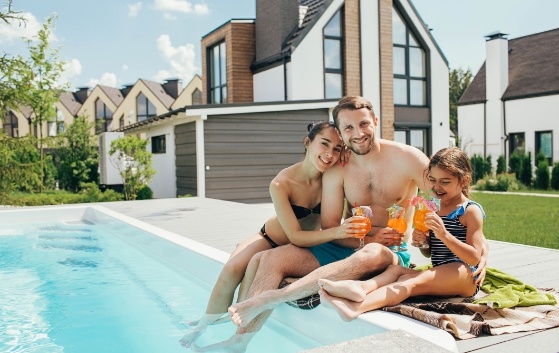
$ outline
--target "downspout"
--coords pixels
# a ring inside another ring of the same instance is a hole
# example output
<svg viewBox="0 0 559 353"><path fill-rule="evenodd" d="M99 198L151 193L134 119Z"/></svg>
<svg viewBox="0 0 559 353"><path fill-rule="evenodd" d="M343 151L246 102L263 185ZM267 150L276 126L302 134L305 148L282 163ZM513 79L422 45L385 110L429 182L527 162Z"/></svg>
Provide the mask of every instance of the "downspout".
<svg viewBox="0 0 559 353"><path fill-rule="evenodd" d="M287 68L286 66L287 62L285 54L283 57L283 70L284 88L284 101L287 101L288 99L287 80Z"/></svg>
<svg viewBox="0 0 559 353"><path fill-rule="evenodd" d="M507 152L507 145L508 137L506 125L506 105L504 100L502 100L503 108L503 130L504 134L503 139L503 155L505 159L505 161L508 161Z"/></svg>
<svg viewBox="0 0 559 353"><path fill-rule="evenodd" d="M487 101L485 101L484 104L484 112L483 116L484 122L484 127L483 131L484 135L484 145L483 143L484 149L483 156L485 160L487 157L487 151L486 153L487 147L487 125L486 127L487 122L486 111L486 107Z"/></svg>

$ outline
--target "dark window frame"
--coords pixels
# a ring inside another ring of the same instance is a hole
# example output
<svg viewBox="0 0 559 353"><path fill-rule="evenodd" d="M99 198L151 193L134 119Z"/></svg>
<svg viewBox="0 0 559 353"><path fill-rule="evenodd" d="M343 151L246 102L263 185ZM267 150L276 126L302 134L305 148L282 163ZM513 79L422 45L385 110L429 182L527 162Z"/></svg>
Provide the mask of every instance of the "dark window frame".
<svg viewBox="0 0 559 353"><path fill-rule="evenodd" d="M541 148L541 136L544 134L550 134L551 136L551 142L550 140L551 148L551 155L549 156L545 156L547 157L548 165L551 166L553 165L553 131L551 130L543 130L541 131L536 131L535 134L535 151L536 157L539 152Z"/></svg>
<svg viewBox="0 0 559 353"><path fill-rule="evenodd" d="M160 135L156 136L152 136L151 139L151 149L153 154L165 154L166 152L166 135Z"/></svg>
<svg viewBox="0 0 559 353"><path fill-rule="evenodd" d="M525 133L523 132L519 132L517 133L509 133L509 156L514 154L515 153L526 153L526 144ZM521 135L522 139L521 150L519 150L519 147L515 138L516 136L520 137Z"/></svg>
<svg viewBox="0 0 559 353"><path fill-rule="evenodd" d="M228 96L227 87L228 80L227 79L227 46L225 40L222 40L207 48L207 66L208 78L207 82L208 92L207 99L209 104L220 104L227 103ZM214 50L218 50L219 66L219 74L218 72L219 81L217 85L214 85L214 76L217 74L213 71L215 67L214 62ZM215 95L216 91L219 91L219 100L216 100ZM225 63L220 62L223 56ZM225 73L223 73L221 69L225 67ZM222 57L222 50L226 51ZM221 81L223 77L225 80Z"/></svg>
<svg viewBox="0 0 559 353"><path fill-rule="evenodd" d="M405 144L409 145L413 147L417 148L417 146L411 145L411 132L414 131L422 131L423 133L423 142L424 146L422 147L426 150L422 150L418 148L420 150L427 155L430 155L430 144L429 135L430 129L428 126L422 127L417 127L413 126L415 127L406 127L396 128L394 133L399 132L405 132L406 134L406 139Z"/></svg>
<svg viewBox="0 0 559 353"><path fill-rule="evenodd" d="M156 107L155 106L147 97L143 92L140 92L136 98L136 105L137 121L139 122L145 120L149 118L157 115ZM143 96L145 105L145 112L140 112L139 105L140 107L139 102L142 96ZM149 108L153 108L153 112L152 109Z"/></svg>
<svg viewBox="0 0 559 353"><path fill-rule="evenodd" d="M409 20L395 4L393 8L404 24L406 28L406 44L400 44L392 43L393 48L402 48L405 52L404 58L405 62L405 74L394 74L392 79L402 79L406 81L406 92L407 104L395 103L395 106L427 107L429 106L429 80L430 74L428 62L428 51L425 45L421 40L421 38L410 24ZM410 63L410 48L419 48L422 52L424 61L423 63L424 77L411 76L410 71L411 64ZM417 104L411 104L411 82L424 82L424 104L419 105ZM415 40L418 45L410 45L410 34Z"/></svg>
<svg viewBox="0 0 559 353"><path fill-rule="evenodd" d="M94 104L95 108L95 129L96 135L108 131L108 126L112 123L113 113L107 106L104 101L97 97Z"/></svg>
<svg viewBox="0 0 559 353"><path fill-rule="evenodd" d="M4 120L3 126L4 130L8 136L13 137L19 137L19 124L17 116L11 111L10 110Z"/></svg>
<svg viewBox="0 0 559 353"><path fill-rule="evenodd" d="M345 82L345 73L344 48L345 44L344 35L345 24L344 19L344 8L342 7L332 16L326 25L323 29L323 67L324 89L324 95L325 99L336 98L340 98L344 96L346 91ZM340 54L339 52L340 62L340 69L332 68L327 68L326 66L325 53L326 55L325 46L326 40L333 40L339 42ZM341 93L340 97L327 97L327 74L335 74L340 75L341 85ZM336 15L339 15L340 31L340 36L337 36L329 34L325 34L325 30Z"/></svg>

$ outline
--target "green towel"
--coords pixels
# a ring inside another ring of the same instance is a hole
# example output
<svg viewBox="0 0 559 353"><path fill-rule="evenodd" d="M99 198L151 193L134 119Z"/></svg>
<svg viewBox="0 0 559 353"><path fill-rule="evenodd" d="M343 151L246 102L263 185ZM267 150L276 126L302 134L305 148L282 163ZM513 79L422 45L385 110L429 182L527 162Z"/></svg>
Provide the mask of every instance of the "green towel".
<svg viewBox="0 0 559 353"><path fill-rule="evenodd" d="M487 268L485 278L481 289L485 292L490 294L482 298L475 300L474 303L481 304L485 304L493 308L499 308L522 307L538 305L554 305L558 302L553 294L540 292L533 286L526 284L506 273L494 268Z"/></svg>
<svg viewBox="0 0 559 353"><path fill-rule="evenodd" d="M485 304L493 308L501 308L522 307L538 305L556 305L557 301L554 295L550 293L544 293L539 291L534 287L524 283L510 275L504 272L494 268L486 268L486 275L483 283L480 289L489 294L482 298L475 300L474 303L479 304ZM423 271L433 267L430 263L426 265L415 267L416 270Z"/></svg>

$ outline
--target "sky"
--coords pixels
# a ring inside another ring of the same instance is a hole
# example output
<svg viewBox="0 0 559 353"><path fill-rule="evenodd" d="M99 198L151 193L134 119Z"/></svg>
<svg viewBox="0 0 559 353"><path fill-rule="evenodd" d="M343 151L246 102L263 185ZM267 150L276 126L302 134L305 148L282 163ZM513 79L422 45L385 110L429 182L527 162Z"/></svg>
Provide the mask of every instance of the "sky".
<svg viewBox="0 0 559 353"><path fill-rule="evenodd" d="M12 9L22 12L27 20L26 26L0 24L0 54L28 56L28 51L21 37L33 37L49 16L58 15L51 40L51 46L58 49L60 59L65 62L65 72L61 80L69 82L71 91L84 86L93 87L98 84L120 88L125 85L134 84L139 78L161 82L167 79L180 78L185 87L196 74L201 75L200 38L231 19L253 19L255 15L255 0L97 0L93 1L43 0L12 0ZM559 27L559 0L411 0L448 61L450 69L457 68L469 69L475 74L485 60L485 36L496 31L508 34L508 38L512 39L552 29ZM7 0L1 0L3 6Z"/></svg>

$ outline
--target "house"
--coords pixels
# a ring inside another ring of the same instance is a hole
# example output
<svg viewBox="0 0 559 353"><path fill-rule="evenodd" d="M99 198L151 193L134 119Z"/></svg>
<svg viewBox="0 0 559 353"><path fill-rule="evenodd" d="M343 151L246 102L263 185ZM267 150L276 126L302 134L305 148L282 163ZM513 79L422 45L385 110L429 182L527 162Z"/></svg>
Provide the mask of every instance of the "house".
<svg viewBox="0 0 559 353"><path fill-rule="evenodd" d="M500 155L508 159L513 152L530 153L534 162L534 156L541 150L551 164L559 161L559 84L559 28L509 40L506 34L499 32L486 35L486 60L459 101L458 114L458 133L469 155L477 154L485 157L491 156L494 163Z"/></svg>
<svg viewBox="0 0 559 353"><path fill-rule="evenodd" d="M331 110L343 95L363 95L371 100L380 119L379 133L382 138L399 141L419 148L428 155L449 145L449 74L447 61L411 2L406 0L256 0L256 19L232 19L202 37L202 105L184 107L119 128L127 134L139 134L149 139L152 151L162 150L163 140L166 147L158 156L164 160L151 186L156 197L172 197L187 194L244 202L269 202L268 182L282 169L302 159L302 142L308 122L331 119Z"/></svg>

